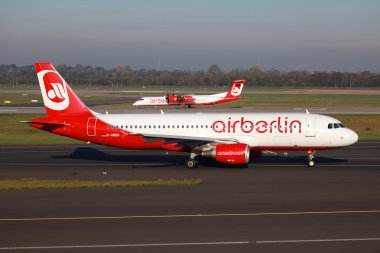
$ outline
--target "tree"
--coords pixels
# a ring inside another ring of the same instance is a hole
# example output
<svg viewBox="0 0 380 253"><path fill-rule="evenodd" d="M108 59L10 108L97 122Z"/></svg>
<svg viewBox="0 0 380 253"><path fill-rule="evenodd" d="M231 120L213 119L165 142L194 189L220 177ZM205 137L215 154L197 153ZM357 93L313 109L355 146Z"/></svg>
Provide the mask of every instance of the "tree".
<svg viewBox="0 0 380 253"><path fill-rule="evenodd" d="M209 65L209 66L206 72L207 75L219 75L223 72L222 71L218 65L216 64L213 64Z"/></svg>

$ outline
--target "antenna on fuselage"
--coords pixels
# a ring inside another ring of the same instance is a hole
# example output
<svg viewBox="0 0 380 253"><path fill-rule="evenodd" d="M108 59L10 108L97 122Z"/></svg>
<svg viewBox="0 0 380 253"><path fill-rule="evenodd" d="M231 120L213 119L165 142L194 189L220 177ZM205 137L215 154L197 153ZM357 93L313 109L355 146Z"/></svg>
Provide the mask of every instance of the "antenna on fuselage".
<svg viewBox="0 0 380 253"><path fill-rule="evenodd" d="M309 114L310 114L308 110L306 108L306 113Z"/></svg>
<svg viewBox="0 0 380 253"><path fill-rule="evenodd" d="M163 110L160 109L161 114L164 114Z"/></svg>

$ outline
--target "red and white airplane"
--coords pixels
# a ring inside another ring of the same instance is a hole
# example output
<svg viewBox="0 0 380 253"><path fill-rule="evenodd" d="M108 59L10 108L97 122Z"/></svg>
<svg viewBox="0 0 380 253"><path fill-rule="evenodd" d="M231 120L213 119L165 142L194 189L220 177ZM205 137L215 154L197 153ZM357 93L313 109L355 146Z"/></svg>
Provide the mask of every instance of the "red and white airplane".
<svg viewBox="0 0 380 253"><path fill-rule="evenodd" d="M240 95L246 80L234 80L228 92L218 93L219 94L205 95L171 95L156 97L143 97L133 103L133 106L155 106L176 105L180 105L184 108L189 107L189 108L194 105L213 105L223 103L240 99Z"/></svg>
<svg viewBox="0 0 380 253"><path fill-rule="evenodd" d="M353 144L358 140L358 135L334 118L322 115L303 113L225 113L189 114L102 114L89 110L50 63L36 63L35 66L46 111L46 117L32 119L31 121L23 121L33 127L60 135L98 144L127 149L164 150L190 152L190 157L185 164L188 168L196 168L201 158L213 158L220 163L247 166L250 156L254 157L262 151L267 150L302 150L307 152L309 166L314 166L314 151L339 148Z"/></svg>

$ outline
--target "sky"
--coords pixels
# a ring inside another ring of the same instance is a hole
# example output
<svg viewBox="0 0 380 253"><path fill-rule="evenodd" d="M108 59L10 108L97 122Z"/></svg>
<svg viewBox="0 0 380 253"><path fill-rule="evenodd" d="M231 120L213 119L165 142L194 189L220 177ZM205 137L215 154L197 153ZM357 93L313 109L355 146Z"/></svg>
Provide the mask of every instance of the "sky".
<svg viewBox="0 0 380 253"><path fill-rule="evenodd" d="M204 70L211 64L218 64L223 70L246 69L257 65L264 69L274 68L285 71L299 70L346 71L368 71L380 72L380 1L376 0L233 0L106 0L58 0L0 0L0 64L28 65L38 61L49 61L55 64L79 64L112 68L119 64L130 65L135 69L140 68L168 70Z"/></svg>

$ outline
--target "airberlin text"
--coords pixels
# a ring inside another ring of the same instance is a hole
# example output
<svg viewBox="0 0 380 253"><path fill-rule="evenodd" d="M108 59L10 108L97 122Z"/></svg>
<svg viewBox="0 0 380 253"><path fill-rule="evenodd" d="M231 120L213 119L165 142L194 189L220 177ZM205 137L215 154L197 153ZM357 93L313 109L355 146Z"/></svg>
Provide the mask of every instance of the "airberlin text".
<svg viewBox="0 0 380 253"><path fill-rule="evenodd" d="M219 120L213 122L212 127L213 131L217 133L236 133L240 131L244 133L250 133L254 131L261 134L266 133L301 133L301 129L302 123L298 120L288 120L288 117L282 118L284 117L278 117L271 121L259 120L254 122L242 116L239 120L233 120L230 116L227 121Z"/></svg>

